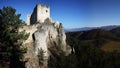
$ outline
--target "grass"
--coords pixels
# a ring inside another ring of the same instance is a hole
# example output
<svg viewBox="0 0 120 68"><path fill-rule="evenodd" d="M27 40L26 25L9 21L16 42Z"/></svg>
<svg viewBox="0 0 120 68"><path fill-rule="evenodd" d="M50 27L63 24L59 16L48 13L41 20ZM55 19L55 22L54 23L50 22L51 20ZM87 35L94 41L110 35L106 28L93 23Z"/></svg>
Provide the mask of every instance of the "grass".
<svg viewBox="0 0 120 68"><path fill-rule="evenodd" d="M120 42L118 41L108 41L107 43L103 44L104 45L100 48L104 51L107 52L112 52L116 51L120 53Z"/></svg>

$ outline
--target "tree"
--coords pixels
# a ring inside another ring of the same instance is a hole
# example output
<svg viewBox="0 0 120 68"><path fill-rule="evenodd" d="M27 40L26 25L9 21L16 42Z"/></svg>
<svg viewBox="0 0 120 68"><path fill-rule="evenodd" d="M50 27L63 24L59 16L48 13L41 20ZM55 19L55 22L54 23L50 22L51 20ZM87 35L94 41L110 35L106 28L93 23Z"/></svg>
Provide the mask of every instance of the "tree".
<svg viewBox="0 0 120 68"><path fill-rule="evenodd" d="M0 53L1 57L0 55L0 60L5 61L11 62L10 63L10 67L12 68L16 67L14 68L19 68L19 66L23 66L19 64L21 64L20 58L22 57L23 53L25 53L26 48L24 48L21 46L24 40L26 40L28 37L29 36L25 31L19 32L19 28L23 25L24 25L24 23L20 18L21 15L19 14L14 13L17 11L13 8L11 7L2 7L4 8L0 9L0 35L1 33L0 38Z"/></svg>
<svg viewBox="0 0 120 68"><path fill-rule="evenodd" d="M40 66L44 66L43 65L45 61L45 54L44 56L45 51L43 49L39 49L38 55L39 63Z"/></svg>

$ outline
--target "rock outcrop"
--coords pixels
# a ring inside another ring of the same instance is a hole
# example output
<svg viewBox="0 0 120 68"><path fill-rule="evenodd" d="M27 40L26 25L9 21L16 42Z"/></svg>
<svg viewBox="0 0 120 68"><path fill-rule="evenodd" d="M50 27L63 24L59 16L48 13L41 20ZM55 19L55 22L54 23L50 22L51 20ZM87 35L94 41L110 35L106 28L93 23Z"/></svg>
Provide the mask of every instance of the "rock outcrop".
<svg viewBox="0 0 120 68"><path fill-rule="evenodd" d="M32 25L26 26L24 26L24 27L20 29L20 31L24 30L28 33L30 33L29 37L23 44L23 46L27 48L27 52L24 56L23 60L26 61L26 68L47 68L48 63L47 63L49 58L53 53L51 52L53 52L55 48L59 48L60 49L64 52L66 53L66 55L70 54L71 50L71 49L66 43L66 36L63 28L61 23L56 22L52 22L52 20L48 18L49 19L46 19L44 23L40 23ZM42 65L41 66L39 62L42 61L38 59L40 58L38 57L40 49L41 50L45 51L44 52L43 56L44 55L43 59L44 57L44 61Z"/></svg>

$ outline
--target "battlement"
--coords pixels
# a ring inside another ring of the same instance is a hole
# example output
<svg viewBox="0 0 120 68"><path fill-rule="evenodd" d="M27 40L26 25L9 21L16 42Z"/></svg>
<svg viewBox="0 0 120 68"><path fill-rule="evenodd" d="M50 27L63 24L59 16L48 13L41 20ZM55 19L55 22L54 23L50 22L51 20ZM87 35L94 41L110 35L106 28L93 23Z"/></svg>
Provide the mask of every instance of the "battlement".
<svg viewBox="0 0 120 68"><path fill-rule="evenodd" d="M37 4L37 6L40 6L48 8L50 7L42 4Z"/></svg>
<svg viewBox="0 0 120 68"><path fill-rule="evenodd" d="M45 19L50 18L50 7L45 5L39 4L37 4L34 9L31 15L29 15L31 14L27 15L27 23L26 21L27 25L29 25L37 23L44 23Z"/></svg>

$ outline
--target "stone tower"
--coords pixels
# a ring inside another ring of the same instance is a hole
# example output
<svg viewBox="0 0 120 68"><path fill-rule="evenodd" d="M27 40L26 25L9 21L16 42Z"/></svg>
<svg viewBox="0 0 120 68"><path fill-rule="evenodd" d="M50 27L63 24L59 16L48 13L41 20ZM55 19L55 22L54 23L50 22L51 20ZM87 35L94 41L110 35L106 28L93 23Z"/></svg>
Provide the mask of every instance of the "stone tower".
<svg viewBox="0 0 120 68"><path fill-rule="evenodd" d="M29 15L31 14L27 15L27 25L34 24L35 23L39 23L37 22L42 23L46 20L44 19L50 18L50 7L49 7L45 5L37 4L35 8L34 9L34 10L31 15Z"/></svg>
<svg viewBox="0 0 120 68"><path fill-rule="evenodd" d="M27 25L30 25L30 20L31 14L27 14L27 22L26 20Z"/></svg>

